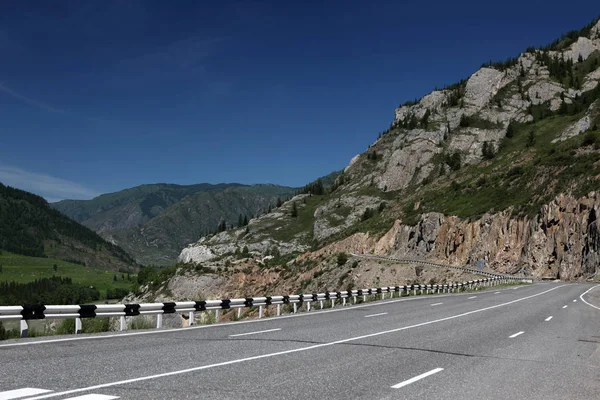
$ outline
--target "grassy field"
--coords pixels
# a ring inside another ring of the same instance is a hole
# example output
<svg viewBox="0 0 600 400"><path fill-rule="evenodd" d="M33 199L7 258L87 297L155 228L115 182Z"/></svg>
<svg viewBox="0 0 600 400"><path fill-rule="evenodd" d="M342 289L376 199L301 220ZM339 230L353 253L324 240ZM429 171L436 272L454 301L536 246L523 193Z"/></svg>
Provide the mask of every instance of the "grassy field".
<svg viewBox="0 0 600 400"><path fill-rule="evenodd" d="M20 283L26 283L34 281L41 278L49 278L53 276L70 277L73 283L96 287L104 297L107 289L111 289L120 288L129 290L136 276L132 274L130 276L131 281L128 281L127 274L111 271L107 271L100 269L67 262L60 260L49 258L29 257L1 251L0 256L0 264L2 267L2 272L0 272L0 281L14 281ZM54 265L58 266L56 272L54 270ZM113 281L116 274L117 280Z"/></svg>

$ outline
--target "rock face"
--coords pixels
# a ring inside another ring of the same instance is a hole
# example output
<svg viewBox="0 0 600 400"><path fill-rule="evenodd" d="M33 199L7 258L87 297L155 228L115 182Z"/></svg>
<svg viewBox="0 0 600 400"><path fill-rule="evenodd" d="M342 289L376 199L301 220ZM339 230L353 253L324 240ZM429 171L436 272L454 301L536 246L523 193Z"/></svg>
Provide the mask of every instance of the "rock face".
<svg viewBox="0 0 600 400"><path fill-rule="evenodd" d="M453 264L469 264L473 266L483 261L490 267L502 273L516 273L525 268L525 272L537 278L558 278L568 280L592 277L600 272L599 236L600 232L597 221L597 216L600 209L600 194L593 192L579 200L570 196L560 195L548 205L543 206L535 218L512 218L509 211L485 216L475 221L462 221L455 217L445 217L437 212L423 215L419 223L414 226L398 225L393 228L395 239L394 247L391 251L394 255L402 257L424 257Z"/></svg>

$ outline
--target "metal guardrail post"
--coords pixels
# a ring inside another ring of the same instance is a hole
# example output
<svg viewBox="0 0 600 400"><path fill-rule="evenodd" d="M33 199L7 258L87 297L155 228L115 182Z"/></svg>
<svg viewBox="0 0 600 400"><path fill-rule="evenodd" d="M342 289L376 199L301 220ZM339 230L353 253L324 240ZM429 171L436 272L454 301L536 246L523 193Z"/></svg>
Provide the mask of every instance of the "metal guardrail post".
<svg viewBox="0 0 600 400"><path fill-rule="evenodd" d="M215 323L218 323L219 321L220 314L219 309L215 309Z"/></svg>
<svg viewBox="0 0 600 400"><path fill-rule="evenodd" d="M27 338L28 336L28 325L26 320L20 320L20 337L23 338Z"/></svg>
<svg viewBox="0 0 600 400"><path fill-rule="evenodd" d="M125 331L126 329L126 321L125 316L121 316L119 319L119 331Z"/></svg>
<svg viewBox="0 0 600 400"><path fill-rule="evenodd" d="M75 318L75 334L79 334L82 333L82 323L81 318Z"/></svg>
<svg viewBox="0 0 600 400"><path fill-rule="evenodd" d="M294 314L297 313L297 303L293 303L293 312Z"/></svg>
<svg viewBox="0 0 600 400"><path fill-rule="evenodd" d="M258 318L262 318L263 314L263 307L261 304L259 307L259 313Z"/></svg>
<svg viewBox="0 0 600 400"><path fill-rule="evenodd" d="M277 316L280 316L281 314L281 304L277 304Z"/></svg>
<svg viewBox="0 0 600 400"><path fill-rule="evenodd" d="M157 314L156 323L156 328L158 329L162 328L163 319L163 315L161 314Z"/></svg>

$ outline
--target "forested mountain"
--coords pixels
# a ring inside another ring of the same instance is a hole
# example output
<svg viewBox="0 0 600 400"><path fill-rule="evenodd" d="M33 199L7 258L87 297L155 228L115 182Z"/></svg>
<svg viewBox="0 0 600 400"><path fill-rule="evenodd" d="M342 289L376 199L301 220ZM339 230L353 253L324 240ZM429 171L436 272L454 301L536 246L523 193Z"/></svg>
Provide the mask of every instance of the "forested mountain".
<svg viewBox="0 0 600 400"><path fill-rule="evenodd" d="M117 246L106 241L97 234L49 206L44 198L25 191L6 186L0 183L0 249L23 255L40 257L49 256L54 258L97 267L114 270L124 269L129 270L135 269L136 263L127 253Z"/></svg>
<svg viewBox="0 0 600 400"><path fill-rule="evenodd" d="M279 201L286 200L297 191L293 188L269 184L243 185L234 183L213 185L209 184L188 185L160 184L144 185L114 193L105 194L91 200L66 200L52 204L53 207L95 231L111 242L117 244L130 254L139 262L146 265L169 265L174 262L182 248L197 240L203 235L223 228L229 229L257 215L265 213Z"/></svg>

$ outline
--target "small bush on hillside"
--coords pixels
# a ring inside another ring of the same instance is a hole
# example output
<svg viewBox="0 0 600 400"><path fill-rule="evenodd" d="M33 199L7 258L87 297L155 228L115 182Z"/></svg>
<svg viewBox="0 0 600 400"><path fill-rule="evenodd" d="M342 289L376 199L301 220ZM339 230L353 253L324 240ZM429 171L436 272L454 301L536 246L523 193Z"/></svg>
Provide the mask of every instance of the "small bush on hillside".
<svg viewBox="0 0 600 400"><path fill-rule="evenodd" d="M338 266L342 266L343 265L347 262L348 258L347 254L343 252L339 252L337 258L337 262Z"/></svg>

